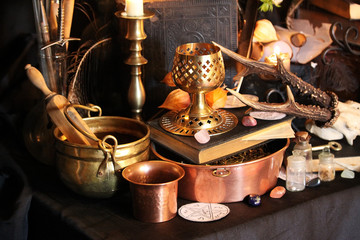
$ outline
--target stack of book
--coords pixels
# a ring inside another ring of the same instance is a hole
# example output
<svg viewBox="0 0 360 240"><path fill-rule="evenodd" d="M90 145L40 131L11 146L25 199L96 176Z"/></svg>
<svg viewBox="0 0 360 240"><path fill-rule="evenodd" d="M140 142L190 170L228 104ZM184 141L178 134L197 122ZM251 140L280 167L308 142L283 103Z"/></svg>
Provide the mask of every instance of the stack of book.
<svg viewBox="0 0 360 240"><path fill-rule="evenodd" d="M155 119L148 122L151 132L150 138L155 144L159 144L190 161L191 163L200 164L204 164L227 157L254 147L274 139L287 138L294 138L294 133L291 124L293 117L289 116L279 120L257 120L258 124L254 127L246 127L241 124L241 119L244 115L245 109L241 108L229 110L238 117L239 121L238 125L231 131L218 135L211 136L210 141L205 144L201 144L196 141L194 137L176 135L166 131L159 124L159 119Z"/></svg>

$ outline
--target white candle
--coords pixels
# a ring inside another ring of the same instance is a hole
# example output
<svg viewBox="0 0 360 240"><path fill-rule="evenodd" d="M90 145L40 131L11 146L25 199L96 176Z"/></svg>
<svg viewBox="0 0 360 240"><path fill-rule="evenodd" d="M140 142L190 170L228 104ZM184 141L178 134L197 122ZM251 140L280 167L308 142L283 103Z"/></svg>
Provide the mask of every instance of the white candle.
<svg viewBox="0 0 360 240"><path fill-rule="evenodd" d="M290 58L288 53L282 53L281 55L280 53L280 58L283 60L283 64L285 69L290 72Z"/></svg>
<svg viewBox="0 0 360 240"><path fill-rule="evenodd" d="M125 10L127 15L130 16L134 17L138 16L142 16L144 14L143 9L143 0L126 0Z"/></svg>
<svg viewBox="0 0 360 240"><path fill-rule="evenodd" d="M280 48L277 46L275 46L273 54L265 58L265 62L272 65L277 66L277 57L281 57L279 58L282 59L283 63L284 66L287 71L290 71L290 58L288 53L282 53L280 52Z"/></svg>

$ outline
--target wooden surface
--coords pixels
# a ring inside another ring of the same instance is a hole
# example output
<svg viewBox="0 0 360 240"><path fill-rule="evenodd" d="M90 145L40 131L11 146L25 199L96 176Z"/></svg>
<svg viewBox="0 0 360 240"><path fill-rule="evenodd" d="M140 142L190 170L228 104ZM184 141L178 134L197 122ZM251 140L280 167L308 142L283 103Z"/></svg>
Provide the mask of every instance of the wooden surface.
<svg viewBox="0 0 360 240"><path fill-rule="evenodd" d="M343 179L338 172L333 182L322 183L318 188L307 188L301 192L287 192L282 199L271 199L268 192L261 197L263 203L258 207L252 207L243 202L224 204L230 208L230 215L218 221L205 223L199 223L188 221L178 216L167 222L155 224L141 222L135 219L132 213L131 197L126 181L118 194L108 199L91 199L80 196L72 192L63 185L55 173L55 169L35 162L30 158L24 158L23 167L30 181L33 191L33 199L29 217L30 221L29 239L70 239L74 237L78 239L167 239L215 239L291 239L295 236L299 239L357 239L360 234L358 223L360 219L360 176L357 172L355 179ZM344 144L344 150L335 156L347 156L351 154L360 154L358 147L360 143L359 138L354 148ZM178 207L191 202L182 199L178 199ZM314 138L310 142L315 145L325 143ZM285 182L279 179L278 185L284 186Z"/></svg>

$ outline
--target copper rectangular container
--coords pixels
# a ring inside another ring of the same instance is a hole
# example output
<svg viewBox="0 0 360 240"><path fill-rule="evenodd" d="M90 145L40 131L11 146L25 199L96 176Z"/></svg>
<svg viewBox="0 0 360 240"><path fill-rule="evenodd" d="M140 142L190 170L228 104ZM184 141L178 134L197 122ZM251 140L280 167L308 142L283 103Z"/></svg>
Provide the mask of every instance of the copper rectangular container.
<svg viewBox="0 0 360 240"><path fill-rule="evenodd" d="M279 139L267 143L273 153L265 157L254 160L248 162L230 165L199 165L183 163L172 159L168 152L156 145L152 144L152 150L157 157L163 160L177 163L185 169L185 176L179 181L179 197L193 201L215 203L226 203L242 201L247 195L252 194L262 195L276 186L279 173L283 160L285 151L288 147L290 142L289 139Z"/></svg>

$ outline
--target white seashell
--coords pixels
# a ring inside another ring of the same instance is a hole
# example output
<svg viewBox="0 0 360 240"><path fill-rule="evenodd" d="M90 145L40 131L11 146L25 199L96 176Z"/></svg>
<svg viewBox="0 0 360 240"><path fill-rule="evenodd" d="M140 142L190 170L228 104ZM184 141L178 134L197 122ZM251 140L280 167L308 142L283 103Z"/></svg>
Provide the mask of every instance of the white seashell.
<svg viewBox="0 0 360 240"><path fill-rule="evenodd" d="M278 37L280 41L284 41L285 42L291 47L292 51L292 56L291 61L293 62L297 62L297 55L300 49L300 48L295 46L291 44L291 38L292 34L294 34L298 32L288 30L288 29L280 27L281 26L275 26L275 27L277 34Z"/></svg>
<svg viewBox="0 0 360 240"><path fill-rule="evenodd" d="M339 116L335 122L331 127L327 128L321 128L315 125L313 121L308 120L305 125L306 129L310 132L318 136L323 139L328 140L337 140L341 139L345 137L349 145L353 145L353 141L360 135L360 103L349 100L350 101L344 102L339 102L337 108L339 112Z"/></svg>
<svg viewBox="0 0 360 240"><path fill-rule="evenodd" d="M255 42L266 43L279 40L278 39L276 33L276 31L272 23L267 19L262 19L257 21L255 27L253 37L253 41Z"/></svg>
<svg viewBox="0 0 360 240"><path fill-rule="evenodd" d="M322 53L332 42L329 32L331 24L325 23L318 27L312 25L310 21L305 19L291 19L291 25L288 29L277 26L275 27L279 40L282 40L290 44L293 50L293 54L292 62L297 62L302 64L306 64ZM291 44L290 36L297 32L306 35L306 43L301 47L296 47Z"/></svg>

